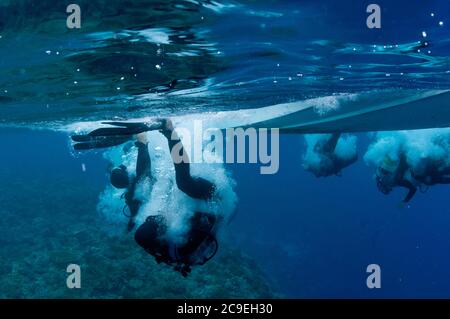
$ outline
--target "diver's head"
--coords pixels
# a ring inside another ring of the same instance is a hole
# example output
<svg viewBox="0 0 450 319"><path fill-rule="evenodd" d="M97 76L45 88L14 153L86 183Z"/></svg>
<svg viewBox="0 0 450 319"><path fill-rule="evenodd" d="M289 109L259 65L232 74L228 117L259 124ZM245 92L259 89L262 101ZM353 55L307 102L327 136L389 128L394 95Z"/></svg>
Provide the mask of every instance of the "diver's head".
<svg viewBox="0 0 450 319"><path fill-rule="evenodd" d="M115 168L111 171L110 180L111 184L116 188L121 189L127 188L129 185L129 176L126 168L124 165L120 165L120 166Z"/></svg>
<svg viewBox="0 0 450 319"><path fill-rule="evenodd" d="M397 160L393 160L389 155L386 155L380 163L377 169L376 176L376 183L379 190L381 192L384 194L388 194L392 191L395 184L395 177L398 170L398 164L399 164Z"/></svg>

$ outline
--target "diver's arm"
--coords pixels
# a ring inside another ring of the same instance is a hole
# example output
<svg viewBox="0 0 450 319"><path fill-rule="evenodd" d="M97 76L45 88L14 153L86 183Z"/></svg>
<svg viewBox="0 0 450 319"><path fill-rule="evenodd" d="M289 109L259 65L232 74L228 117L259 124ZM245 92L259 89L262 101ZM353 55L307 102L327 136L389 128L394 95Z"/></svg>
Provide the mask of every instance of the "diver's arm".
<svg viewBox="0 0 450 319"><path fill-rule="evenodd" d="M399 186L404 187L408 189L408 193L404 199L401 201L404 203L408 203L414 196L417 190L417 188L410 182L406 180L401 180L403 181L399 182Z"/></svg>
<svg viewBox="0 0 450 319"><path fill-rule="evenodd" d="M160 131L168 139L169 148L175 168L176 177L176 181L178 188L192 198L209 200L214 195L216 188L215 184L205 179L198 177L192 177L190 173L190 166L189 157L186 152L178 135L174 130L171 122L168 119L165 128ZM178 152L173 151L177 145Z"/></svg>

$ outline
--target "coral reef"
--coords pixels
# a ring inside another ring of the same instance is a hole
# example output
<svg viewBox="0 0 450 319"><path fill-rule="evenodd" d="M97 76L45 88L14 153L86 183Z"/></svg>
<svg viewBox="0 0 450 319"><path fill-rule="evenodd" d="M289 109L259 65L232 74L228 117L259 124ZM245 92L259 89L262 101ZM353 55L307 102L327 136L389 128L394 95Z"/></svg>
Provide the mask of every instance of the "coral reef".
<svg viewBox="0 0 450 319"><path fill-rule="evenodd" d="M0 232L0 298L240 298L268 298L276 297L264 275L253 261L236 250L223 245L214 259L202 267L196 267L188 278L184 278L166 265L159 265L134 243L132 234L113 235L108 232L109 226L95 210L101 185L88 176L72 175L48 176L43 172L29 177L15 174L0 169L1 179L9 181L0 186L1 215ZM68 289L66 285L67 272L66 268L71 262L81 266L81 289Z"/></svg>

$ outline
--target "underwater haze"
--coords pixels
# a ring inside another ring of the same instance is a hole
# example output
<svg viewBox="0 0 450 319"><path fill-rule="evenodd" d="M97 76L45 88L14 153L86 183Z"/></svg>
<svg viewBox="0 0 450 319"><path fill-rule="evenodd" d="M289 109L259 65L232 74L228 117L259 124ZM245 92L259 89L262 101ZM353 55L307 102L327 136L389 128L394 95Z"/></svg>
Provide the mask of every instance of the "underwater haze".
<svg viewBox="0 0 450 319"><path fill-rule="evenodd" d="M327 116L340 109L342 97L358 101L370 98L388 104L393 98L442 93L442 109L450 108L450 4L447 0L414 1L248 0L207 0L75 1L81 9L81 29L70 29L66 25L68 1L0 0L0 249L0 298L450 298L450 209L448 203L450 187L444 178L433 184L419 178L431 164L443 178L450 174L450 130L441 126L412 131L362 132L344 131L336 146L334 160L358 160L325 177L316 177L326 168L317 146L330 135L280 134L279 169L274 175L261 175L260 165L234 163L192 164L192 174L213 180L222 194L212 209L230 222L220 230L218 255L203 266L195 267L186 279L167 265L159 264L135 243L132 233L126 233L127 218L123 214L122 192L111 187L108 174L112 166L123 164L134 170L137 153L118 146L86 152L75 152L69 136L97 128L101 121L146 121L150 118L173 117L174 123L192 129L194 119L211 120L224 129L232 119L257 117L265 112L257 109L288 103L313 103L317 116ZM140 224L149 216L165 212L175 237L186 230L186 217L194 212L192 200L177 188L167 144L159 132L147 132L154 182L142 187L147 201L136 218ZM394 186L387 196L378 190L376 176L380 170L394 171L403 157L409 171L403 175L418 190L412 200L402 204L407 189ZM82 289L69 289L66 285L68 264L81 265ZM381 7L381 29L370 29L366 24L368 5L374 1ZM369 288L367 267L373 263L381 268L381 288ZM400 119L404 123L415 119Z"/></svg>

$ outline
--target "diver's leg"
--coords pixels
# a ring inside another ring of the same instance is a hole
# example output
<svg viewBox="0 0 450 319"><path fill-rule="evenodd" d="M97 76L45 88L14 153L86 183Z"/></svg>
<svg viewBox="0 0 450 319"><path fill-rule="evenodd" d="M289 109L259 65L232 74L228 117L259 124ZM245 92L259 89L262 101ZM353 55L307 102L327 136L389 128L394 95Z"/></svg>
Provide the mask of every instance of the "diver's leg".
<svg viewBox="0 0 450 319"><path fill-rule="evenodd" d="M162 132L166 137L168 139L169 149L174 163L176 176L176 181L178 188L189 196L198 199L210 199L213 195L216 188L213 183L205 179L198 177L192 177L190 173L190 167L189 158L184 148L180 139L170 123ZM179 149L178 154L174 154L173 149L177 144Z"/></svg>

